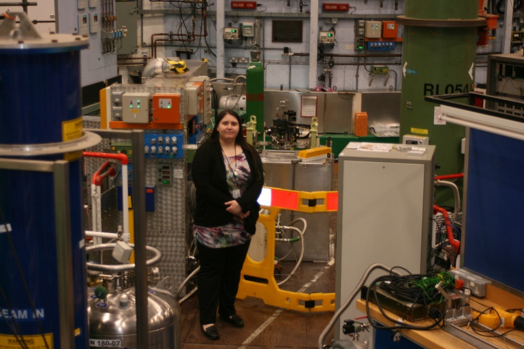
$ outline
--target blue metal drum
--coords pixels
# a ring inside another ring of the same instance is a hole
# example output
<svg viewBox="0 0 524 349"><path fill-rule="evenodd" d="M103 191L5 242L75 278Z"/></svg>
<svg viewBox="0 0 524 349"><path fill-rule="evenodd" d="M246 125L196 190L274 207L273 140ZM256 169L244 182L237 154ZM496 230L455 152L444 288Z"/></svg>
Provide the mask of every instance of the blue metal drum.
<svg viewBox="0 0 524 349"><path fill-rule="evenodd" d="M71 141L82 136L81 117L80 50L88 47L88 40L80 36L58 34L44 35L3 28L5 23L15 20L6 18L0 26L0 149L15 145L29 149L26 156L12 156L17 158L52 161L64 159L69 160L70 210L73 275L74 303L75 348L88 348L87 304L83 215L82 170L81 158L67 155L67 145L62 152L48 152L39 157L39 151L53 144ZM0 347L6 347L37 348L55 348L68 349L60 343L60 324L58 290L58 273L55 218L67 212L55 212L55 199L53 177L51 173L28 171L0 170Z"/></svg>

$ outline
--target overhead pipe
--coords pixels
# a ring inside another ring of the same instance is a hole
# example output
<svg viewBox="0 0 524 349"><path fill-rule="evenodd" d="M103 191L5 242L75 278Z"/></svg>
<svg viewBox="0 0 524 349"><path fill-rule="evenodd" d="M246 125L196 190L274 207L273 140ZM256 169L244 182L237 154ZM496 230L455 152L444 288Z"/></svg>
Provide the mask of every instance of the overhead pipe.
<svg viewBox="0 0 524 349"><path fill-rule="evenodd" d="M358 58L363 57L367 58L376 57L402 57L402 55L400 54L339 54L323 53L319 56L326 57L354 57ZM293 53L294 56L302 57L306 57L310 56L310 53Z"/></svg>
<svg viewBox="0 0 524 349"><path fill-rule="evenodd" d="M201 27L204 27L204 34L195 34L196 27L196 23L193 15L192 22L192 29L191 33L184 33L186 34L178 33L155 33L151 35L151 57L156 59L156 54L157 42L191 42L195 41L197 37L208 37L207 26L207 11L202 9L202 23ZM157 36L169 36L169 39L161 39L153 40ZM173 37L177 37L179 39L173 39Z"/></svg>

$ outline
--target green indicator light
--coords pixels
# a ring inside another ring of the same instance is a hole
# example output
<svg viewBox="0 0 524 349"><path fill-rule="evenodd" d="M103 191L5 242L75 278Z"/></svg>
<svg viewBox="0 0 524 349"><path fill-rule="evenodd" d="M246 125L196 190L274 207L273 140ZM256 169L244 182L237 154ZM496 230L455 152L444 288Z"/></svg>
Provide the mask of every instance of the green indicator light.
<svg viewBox="0 0 524 349"><path fill-rule="evenodd" d="M171 105L168 105L167 108L170 109L171 107Z"/></svg>
<svg viewBox="0 0 524 349"><path fill-rule="evenodd" d="M137 108L140 108L140 105L137 105Z"/></svg>
<svg viewBox="0 0 524 349"><path fill-rule="evenodd" d="M129 107L132 108L133 106L134 105L130 104Z"/></svg>
<svg viewBox="0 0 524 349"><path fill-rule="evenodd" d="M232 33L236 33L236 30L234 29L233 28Z"/></svg>
<svg viewBox="0 0 524 349"><path fill-rule="evenodd" d="M138 105L140 102L140 100L137 100Z"/></svg>
<svg viewBox="0 0 524 349"><path fill-rule="evenodd" d="M163 184L170 184L170 181L169 180L165 180L164 179Z"/></svg>
<svg viewBox="0 0 524 349"><path fill-rule="evenodd" d="M328 33L328 37L331 37L333 35L330 33Z"/></svg>

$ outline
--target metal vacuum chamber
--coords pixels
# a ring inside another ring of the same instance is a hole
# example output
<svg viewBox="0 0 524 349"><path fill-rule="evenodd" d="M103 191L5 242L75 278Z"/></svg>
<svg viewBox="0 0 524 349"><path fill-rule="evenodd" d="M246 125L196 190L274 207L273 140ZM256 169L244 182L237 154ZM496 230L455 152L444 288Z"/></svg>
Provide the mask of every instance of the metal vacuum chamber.
<svg viewBox="0 0 524 349"><path fill-rule="evenodd" d="M334 160L329 158L315 161L303 162L297 158L298 151L278 150L264 150L261 156L265 173L265 185L284 189L310 192L317 191L333 191L333 182ZM307 222L307 228L304 239L305 252L302 261L327 261L331 258L330 249L330 230L329 225L330 213L309 213L289 211L282 211L280 223L284 225L288 225L297 218L304 218ZM297 260L301 250L300 242L291 243L287 242L277 242L275 254L278 259L286 256L285 260ZM300 221L293 225L302 230L303 225Z"/></svg>

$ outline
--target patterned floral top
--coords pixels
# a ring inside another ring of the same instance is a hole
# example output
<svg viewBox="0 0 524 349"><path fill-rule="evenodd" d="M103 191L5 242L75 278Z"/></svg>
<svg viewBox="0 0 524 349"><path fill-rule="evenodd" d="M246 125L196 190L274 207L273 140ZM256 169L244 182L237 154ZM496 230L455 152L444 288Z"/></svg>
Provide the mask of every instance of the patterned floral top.
<svg viewBox="0 0 524 349"><path fill-rule="evenodd" d="M225 225L216 227L206 227L195 225L194 230L195 238L203 245L210 248L222 248L231 247L243 244L250 240L251 235L244 230L243 220L235 216L235 220ZM243 152L235 156L228 157L224 155L224 162L227 174L227 181L230 192L235 199L242 196L249 182L251 176L251 172L249 164Z"/></svg>

